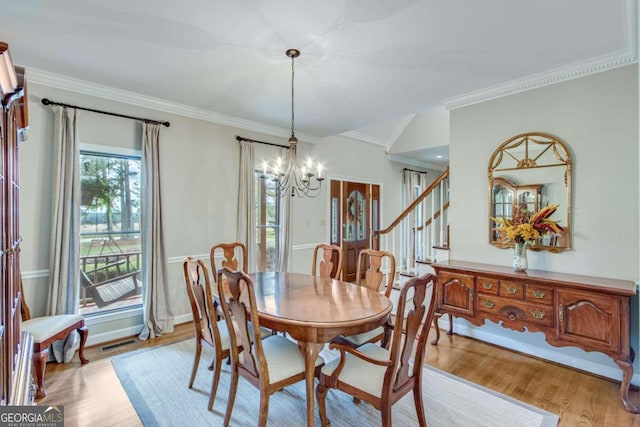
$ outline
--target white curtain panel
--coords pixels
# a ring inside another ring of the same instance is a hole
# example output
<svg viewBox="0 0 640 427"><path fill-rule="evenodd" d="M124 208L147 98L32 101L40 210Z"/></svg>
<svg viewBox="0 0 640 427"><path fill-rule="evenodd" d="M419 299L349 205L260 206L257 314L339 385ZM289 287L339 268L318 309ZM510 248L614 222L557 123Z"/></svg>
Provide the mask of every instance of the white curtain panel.
<svg viewBox="0 0 640 427"><path fill-rule="evenodd" d="M54 117L52 195L50 256L49 265L49 292L46 315L76 314L78 310L80 284L79 279L80 273L80 217L79 143L77 137L76 109L58 106L53 106ZM68 363L79 346L79 334L75 331L64 340L57 341L53 347L53 355L58 362Z"/></svg>
<svg viewBox="0 0 640 427"><path fill-rule="evenodd" d="M279 250L279 264L276 270L284 272L288 271L288 264L290 256L290 252L291 240L290 236L291 224L291 198L293 197L288 191L282 198L280 202L280 218L279 239L280 243ZM284 160L284 164L288 164L290 150L287 148L282 148L280 155Z"/></svg>
<svg viewBox="0 0 640 427"><path fill-rule="evenodd" d="M76 109L57 106L53 106L54 116L53 166L52 189L52 230L50 246L49 281L49 296L47 306L47 315L68 314L77 314L79 296L80 246L79 237L80 223L79 219L80 211L78 207L80 198L79 159L79 145L77 139Z"/></svg>
<svg viewBox="0 0 640 427"><path fill-rule="evenodd" d="M246 245L248 261L247 266L248 272L256 272L256 229L255 206L255 181L254 146L252 142L242 140L239 141L240 147L239 179L238 204L237 240Z"/></svg>
<svg viewBox="0 0 640 427"><path fill-rule="evenodd" d="M174 319L170 302L170 287L167 277L167 261L164 240L160 176L160 149L159 144L160 124L143 123L142 140L142 193L141 197L142 235L141 245L143 262L142 277L144 289L144 327L140 334L140 339L154 338L165 333L173 332Z"/></svg>

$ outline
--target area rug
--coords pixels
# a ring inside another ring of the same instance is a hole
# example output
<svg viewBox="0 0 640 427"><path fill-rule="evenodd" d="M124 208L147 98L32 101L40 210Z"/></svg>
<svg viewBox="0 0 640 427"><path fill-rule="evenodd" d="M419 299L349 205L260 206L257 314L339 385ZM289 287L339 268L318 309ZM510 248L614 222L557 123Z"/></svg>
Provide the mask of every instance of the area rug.
<svg viewBox="0 0 640 427"><path fill-rule="evenodd" d="M224 362L213 412L207 410L212 372L206 369L213 352L204 348L195 384L191 390L187 387L191 371L195 344L193 339L171 345L142 350L113 357L112 363L124 389L145 426L222 426L228 397L230 369ZM556 415L426 365L423 377L423 395L427 421L430 427L475 426L499 427L532 426L557 426L559 420ZM269 403L268 426L281 427L298 427L306 425L306 414L304 382L300 382L272 395ZM351 397L332 389L327 396L327 411L332 427L353 426L381 426L380 413L366 403L354 404ZM240 378L231 421L232 426L256 426L258 418L259 393L252 385ZM410 393L392 407L393 424L397 426L418 426L412 394ZM316 405L315 424L320 425ZM325 360L333 354L324 352Z"/></svg>

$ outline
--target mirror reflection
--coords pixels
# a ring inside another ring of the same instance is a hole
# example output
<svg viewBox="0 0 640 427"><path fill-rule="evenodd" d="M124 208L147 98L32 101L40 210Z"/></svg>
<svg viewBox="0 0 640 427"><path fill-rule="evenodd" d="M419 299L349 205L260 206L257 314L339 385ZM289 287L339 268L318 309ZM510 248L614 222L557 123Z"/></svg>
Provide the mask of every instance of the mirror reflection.
<svg viewBox="0 0 640 427"><path fill-rule="evenodd" d="M498 147L491 157L488 168L489 184L489 242L495 246L503 248L513 247L514 243L507 239L504 230L497 229L498 225L492 218L505 218L511 220L519 212L527 212L534 213L547 206L559 204L552 218L564 229L558 233L546 229L533 244L530 249L557 252L571 249L571 157L564 144L551 135L540 133L527 133L515 136L506 141Z"/></svg>

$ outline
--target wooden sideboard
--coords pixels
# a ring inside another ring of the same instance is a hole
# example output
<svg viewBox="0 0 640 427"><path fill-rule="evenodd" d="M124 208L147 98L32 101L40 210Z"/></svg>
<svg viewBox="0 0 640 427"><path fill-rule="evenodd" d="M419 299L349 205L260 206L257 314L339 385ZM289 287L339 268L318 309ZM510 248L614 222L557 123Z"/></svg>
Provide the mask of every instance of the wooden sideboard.
<svg viewBox="0 0 640 427"><path fill-rule="evenodd" d="M480 327L486 319L500 324L504 327L524 332L526 330L543 332L549 344L555 346L575 346L587 351L597 351L609 355L623 371L623 378L620 390L620 396L625 409L633 413L640 413L630 400L628 392L633 372L634 351L630 346L630 297L636 294L635 282L534 270L515 272L509 267L451 260L447 262L432 264L438 276L437 312L450 315L449 335L453 333L453 324L451 316L461 317ZM439 340L439 334L433 344Z"/></svg>

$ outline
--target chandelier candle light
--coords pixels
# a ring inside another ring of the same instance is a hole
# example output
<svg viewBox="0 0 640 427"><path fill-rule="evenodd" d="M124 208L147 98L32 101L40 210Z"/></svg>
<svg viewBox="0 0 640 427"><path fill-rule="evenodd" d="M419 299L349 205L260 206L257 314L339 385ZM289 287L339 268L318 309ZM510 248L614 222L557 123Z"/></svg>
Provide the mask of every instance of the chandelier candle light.
<svg viewBox="0 0 640 427"><path fill-rule="evenodd" d="M316 197L320 192L321 185L324 178L322 175L323 169L323 165L319 163L314 163L310 157L301 167L297 163L297 145L298 141L295 136L294 117L294 59L300 55L300 51L296 49L287 49L286 54L291 60L291 135L289 139L289 159L286 168L281 157L277 158L269 172L266 160L262 164L262 179L266 179L271 175L275 185L275 192L279 197L283 197L288 194L292 196L305 197Z"/></svg>

